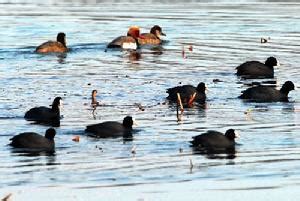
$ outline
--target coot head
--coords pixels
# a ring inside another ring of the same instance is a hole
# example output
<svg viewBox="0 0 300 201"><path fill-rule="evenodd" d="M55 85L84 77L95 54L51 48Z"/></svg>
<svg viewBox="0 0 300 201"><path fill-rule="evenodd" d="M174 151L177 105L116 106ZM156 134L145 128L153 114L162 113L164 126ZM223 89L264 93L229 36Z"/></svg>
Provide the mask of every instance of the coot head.
<svg viewBox="0 0 300 201"><path fill-rule="evenodd" d="M295 88L295 87L292 81L286 81L283 85L281 89L280 90L282 93L287 94L291 91L296 89Z"/></svg>
<svg viewBox="0 0 300 201"><path fill-rule="evenodd" d="M268 60L265 61L265 65L270 67L279 66L279 64L278 60L274 57L270 57L266 59Z"/></svg>
<svg viewBox="0 0 300 201"><path fill-rule="evenodd" d="M50 140L53 140L56 134L56 133L55 129L51 128L50 128L46 130L45 137L46 138Z"/></svg>
<svg viewBox="0 0 300 201"><path fill-rule="evenodd" d="M236 134L234 129L229 129L225 132L225 136L229 139L233 141L236 139L234 138L239 138L239 134L237 132Z"/></svg>
<svg viewBox="0 0 300 201"><path fill-rule="evenodd" d="M198 85L196 90L201 93L205 93L206 88L205 83L201 82L198 84Z"/></svg>
<svg viewBox="0 0 300 201"><path fill-rule="evenodd" d="M57 41L61 43L66 47L66 41L65 37L66 37L65 33L61 32L57 34Z"/></svg>
<svg viewBox="0 0 300 201"><path fill-rule="evenodd" d="M166 34L162 32L162 28L160 26L156 25L152 27L150 31L150 33L154 34L155 35L159 38L161 37L159 36L166 36Z"/></svg>
<svg viewBox="0 0 300 201"><path fill-rule="evenodd" d="M62 104L62 98L60 97L56 97L53 101L52 105L51 105L53 110L59 110L62 106L63 102Z"/></svg>
<svg viewBox="0 0 300 201"><path fill-rule="evenodd" d="M130 116L126 116L123 120L123 125L126 129L127 128L131 129L134 123L134 121L132 117Z"/></svg>

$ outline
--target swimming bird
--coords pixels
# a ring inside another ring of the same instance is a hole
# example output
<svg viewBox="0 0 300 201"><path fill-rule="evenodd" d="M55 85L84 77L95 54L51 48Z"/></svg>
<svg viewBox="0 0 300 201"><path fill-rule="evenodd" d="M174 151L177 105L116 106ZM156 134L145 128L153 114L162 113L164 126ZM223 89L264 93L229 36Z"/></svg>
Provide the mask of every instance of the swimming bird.
<svg viewBox="0 0 300 201"><path fill-rule="evenodd" d="M143 33L140 35L144 38L138 38L138 43L141 45L158 45L162 43L161 36L166 36L166 34L162 32L162 28L160 26L156 25L151 28L150 33Z"/></svg>
<svg viewBox="0 0 300 201"><path fill-rule="evenodd" d="M97 90L93 90L92 92L92 96L91 99L92 99L91 103L92 107L95 107L100 105L96 98L97 94Z"/></svg>
<svg viewBox="0 0 300 201"><path fill-rule="evenodd" d="M237 70L237 75L242 77L245 78L273 78L274 76L274 66L279 66L279 63L275 57L268 57L264 64L258 61L248 61L240 65L236 68Z"/></svg>
<svg viewBox="0 0 300 201"><path fill-rule="evenodd" d="M167 98L167 99L174 102L177 102L177 93L179 93L181 98L182 104L186 107L187 107L191 106L194 101L201 104L204 104L206 100L206 96L205 92L206 88L205 84L202 82L200 82L197 87L190 85L177 86L172 88L167 89L167 91L165 91L169 94Z"/></svg>
<svg viewBox="0 0 300 201"><path fill-rule="evenodd" d="M40 123L55 123L60 121L60 110L62 106L62 98L60 97L56 97L53 101L51 108L50 108L43 106L31 108L30 110L26 112L24 118L29 121L34 121Z"/></svg>
<svg viewBox="0 0 300 201"><path fill-rule="evenodd" d="M235 131L234 129L229 129L225 132L225 136L223 133L217 131L211 130L196 136L192 137L194 139L190 142L194 148L205 149L209 151L219 151L231 149L235 147L235 138L238 138L239 136Z"/></svg>
<svg viewBox="0 0 300 201"><path fill-rule="evenodd" d="M132 127L134 123L134 121L132 117L131 116L127 116L123 119L123 123L121 123L114 121L108 121L96 124L90 125L87 126L85 130L88 134L89 136L101 138L114 137L122 137L130 136L132 131Z"/></svg>
<svg viewBox="0 0 300 201"><path fill-rule="evenodd" d="M137 49L139 46L138 42L138 38L142 38L144 37L140 35L140 28L137 26L131 26L128 31L127 34L127 36L120 36L115 39L107 45L107 48L114 48L131 49Z"/></svg>
<svg viewBox="0 0 300 201"><path fill-rule="evenodd" d="M33 132L29 132L21 133L17 135L10 139L12 141L9 145L15 148L23 148L27 150L46 151L54 151L55 145L54 138L56 133L55 129L51 128L50 128L48 129L47 129L44 136L41 135Z"/></svg>
<svg viewBox="0 0 300 201"><path fill-rule="evenodd" d="M248 101L259 102L277 102L281 101L284 102L288 101L288 93L293 90L295 89L294 83L290 81L286 81L283 85L280 90L278 90L274 87L270 86L257 86L249 88L241 93L243 94L238 97L242 99L247 99Z"/></svg>
<svg viewBox="0 0 300 201"><path fill-rule="evenodd" d="M57 34L57 41L49 41L42 44L36 48L36 52L39 53L64 53L68 51L68 49L66 45L66 37L65 33L61 33L63 32Z"/></svg>

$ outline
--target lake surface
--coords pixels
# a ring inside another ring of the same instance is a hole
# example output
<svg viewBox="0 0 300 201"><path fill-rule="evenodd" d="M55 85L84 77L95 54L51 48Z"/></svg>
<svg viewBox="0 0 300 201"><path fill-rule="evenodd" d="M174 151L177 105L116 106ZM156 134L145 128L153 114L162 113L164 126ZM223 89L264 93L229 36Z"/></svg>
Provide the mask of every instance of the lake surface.
<svg viewBox="0 0 300 201"><path fill-rule="evenodd" d="M270 2L241 3L182 1L160 3L156 1L137 2L109 1L15 1L1 0L0 8L0 198L12 192L12 200L208 200L298 200L300 196L300 90L300 4L295 2L284 3ZM33 131L43 134L48 126L31 124L23 119L25 111L35 106L50 105L55 96L62 96L64 101L63 118L55 136L56 150L54 155L29 156L25 154L16 153L7 145L11 137L22 132ZM275 56L282 66L275 68L275 78L278 88L289 79L299 88L289 93L290 103L246 103L236 98L252 82L261 80L241 80L235 76L235 67L246 60L258 60L264 62L268 56ZM167 35L161 48L142 48L138 54L126 51L105 51L106 44L117 36L125 34L130 25L139 25L145 33L155 24L159 24ZM223 132L232 127L240 131L241 138L237 140L236 155L229 157L223 154L212 156L194 154L188 143L193 136L212 129ZM180 83L197 85L201 81L206 83L209 88L206 109L196 107L185 110L182 122L177 122L175 105L165 104L166 89ZM127 115L132 115L138 122L137 131L131 141L120 139L95 139L85 136L84 131L86 125L109 120L121 121ZM34 53L35 47L48 40L54 40L57 33L64 31L67 36L67 43L72 51L64 55L42 55ZM97 99L106 106L97 107L93 117L90 96L93 89L98 89ZM268 43L260 43L261 37L270 38ZM80 136L80 142L72 141L73 136ZM139 110L138 103L144 107L145 111ZM131 154L134 146L137 153Z"/></svg>

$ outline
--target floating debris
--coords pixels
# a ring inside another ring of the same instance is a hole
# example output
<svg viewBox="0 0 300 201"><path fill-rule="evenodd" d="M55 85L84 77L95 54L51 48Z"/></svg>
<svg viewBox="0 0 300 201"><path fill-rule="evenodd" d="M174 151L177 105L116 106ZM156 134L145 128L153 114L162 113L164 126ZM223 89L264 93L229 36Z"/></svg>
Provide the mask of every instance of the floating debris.
<svg viewBox="0 0 300 201"><path fill-rule="evenodd" d="M183 113L184 111L182 103L180 94L178 92L177 95L177 114L176 112L177 116L177 121L179 121L177 122L182 121ZM181 111L179 115L179 105L180 107L180 111Z"/></svg>
<svg viewBox="0 0 300 201"><path fill-rule="evenodd" d="M213 79L213 81L214 83L223 82L222 80L218 79Z"/></svg>
<svg viewBox="0 0 300 201"><path fill-rule="evenodd" d="M272 38L269 37L267 38L261 38L261 43L266 43Z"/></svg>
<svg viewBox="0 0 300 201"><path fill-rule="evenodd" d="M103 152L103 148L97 145L96 144L95 148L101 150L99 151Z"/></svg>
<svg viewBox="0 0 300 201"><path fill-rule="evenodd" d="M136 153L136 146L134 145L131 150L131 153L135 155Z"/></svg>
<svg viewBox="0 0 300 201"><path fill-rule="evenodd" d="M72 141L77 142L81 141L80 140L80 136L74 136L72 139Z"/></svg>
<svg viewBox="0 0 300 201"><path fill-rule="evenodd" d="M185 50L183 45L182 50L182 58L186 59L187 57L185 55Z"/></svg>
<svg viewBox="0 0 300 201"><path fill-rule="evenodd" d="M190 159L190 170L192 170L194 166L193 163L192 159Z"/></svg>
<svg viewBox="0 0 300 201"><path fill-rule="evenodd" d="M247 114L247 115L251 113L253 110L254 109L250 108L248 109L243 113L246 114Z"/></svg>
<svg viewBox="0 0 300 201"><path fill-rule="evenodd" d="M12 199L11 200L12 193L9 193L9 194L5 196L5 197L0 200L2 201L11 201Z"/></svg>
<svg viewBox="0 0 300 201"><path fill-rule="evenodd" d="M139 110L144 111L145 110L144 106L143 106L139 103L134 103L135 106L139 108Z"/></svg>
<svg viewBox="0 0 300 201"><path fill-rule="evenodd" d="M193 107L193 104L195 100L197 93L195 92L190 98L188 101L188 107L191 107L189 108Z"/></svg>

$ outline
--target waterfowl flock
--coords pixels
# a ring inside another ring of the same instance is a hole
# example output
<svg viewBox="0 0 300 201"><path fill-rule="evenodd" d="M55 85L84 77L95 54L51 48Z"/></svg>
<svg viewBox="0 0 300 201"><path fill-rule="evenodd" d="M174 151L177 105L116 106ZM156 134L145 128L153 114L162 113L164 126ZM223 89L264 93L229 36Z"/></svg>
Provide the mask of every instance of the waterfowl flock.
<svg viewBox="0 0 300 201"><path fill-rule="evenodd" d="M229 129L224 134L219 131L210 130L194 137L190 143L193 149L204 151L206 153L225 153L235 151L235 139L239 137L234 129ZM140 48L144 45L148 45L159 46L163 45L163 40L162 36L166 36L161 27L156 25L151 28L149 33L140 33L140 28L137 26L131 26L126 35L117 37L107 44L107 48L117 48L134 50ZM296 88L292 81L286 81L279 91L273 86L265 86L261 85L249 88L241 93L239 98L249 102L288 102L288 93ZM197 86L187 85L176 86L165 90L168 95L165 99L172 103L179 104L179 99L184 108L205 104L207 100L206 96L206 84L200 81ZM91 125L87 125L84 131L87 136L98 138L104 138L127 137L132 135L134 120L131 116L126 116L121 123L117 121L106 121ZM54 137L56 133L54 128L48 128L43 136L33 132L21 133L12 138L9 145L15 148L34 151L55 151ZM236 75L241 77L241 79L261 79L274 77L274 67L280 65L275 57L268 57L264 64L258 61L248 61L236 67ZM26 120L55 127L60 126L62 98L57 96L53 101L50 108L45 106L35 107L26 112L24 117ZM42 44L36 48L36 53L65 53L71 50L66 46L66 37L65 33L58 33L57 37L57 41L49 41ZM92 107L102 106L96 99L97 90L93 90L91 103Z"/></svg>

